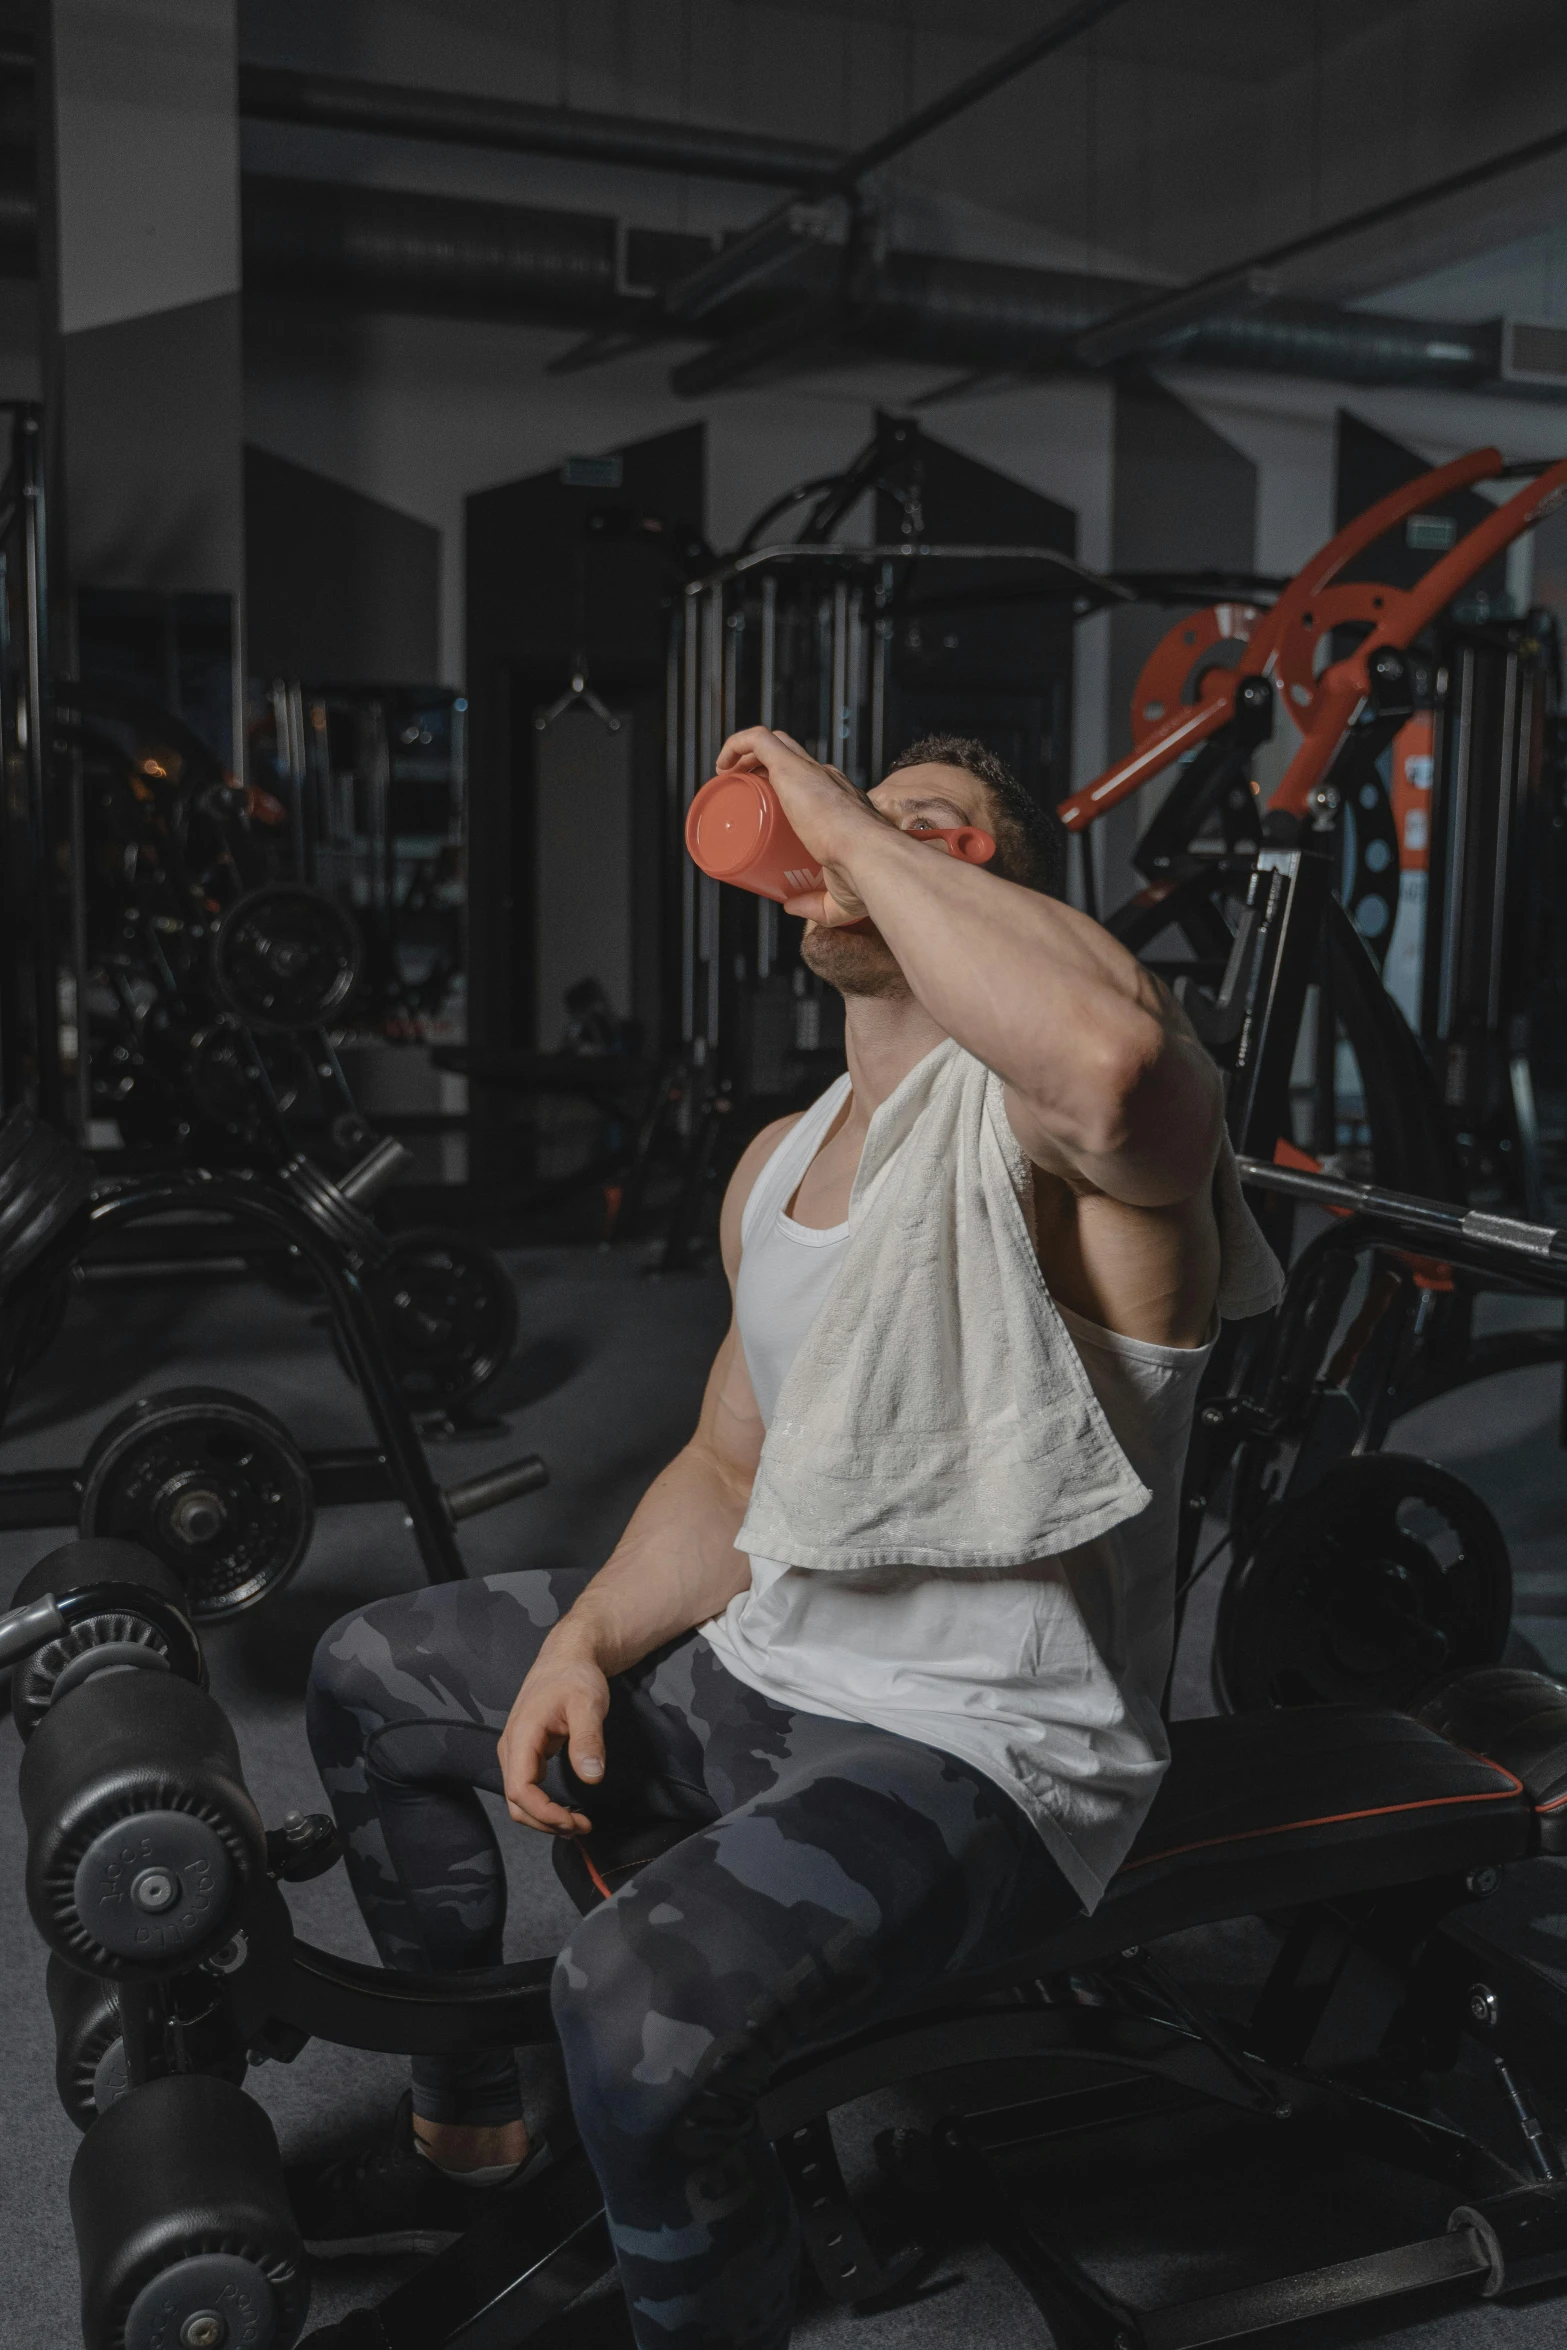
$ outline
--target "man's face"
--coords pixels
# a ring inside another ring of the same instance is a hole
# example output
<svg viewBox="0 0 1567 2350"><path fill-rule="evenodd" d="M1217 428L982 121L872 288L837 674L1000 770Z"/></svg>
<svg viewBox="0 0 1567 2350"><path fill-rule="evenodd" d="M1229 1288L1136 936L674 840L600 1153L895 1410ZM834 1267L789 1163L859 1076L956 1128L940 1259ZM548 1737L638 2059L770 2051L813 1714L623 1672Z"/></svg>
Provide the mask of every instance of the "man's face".
<svg viewBox="0 0 1567 2350"><path fill-rule="evenodd" d="M872 806L903 830L914 833L973 825L993 831L994 820L985 783L961 769L930 763L901 769L874 787L868 796ZM874 925L862 931L826 927L807 922L800 951L806 967L847 996L900 996L909 992L899 965Z"/></svg>

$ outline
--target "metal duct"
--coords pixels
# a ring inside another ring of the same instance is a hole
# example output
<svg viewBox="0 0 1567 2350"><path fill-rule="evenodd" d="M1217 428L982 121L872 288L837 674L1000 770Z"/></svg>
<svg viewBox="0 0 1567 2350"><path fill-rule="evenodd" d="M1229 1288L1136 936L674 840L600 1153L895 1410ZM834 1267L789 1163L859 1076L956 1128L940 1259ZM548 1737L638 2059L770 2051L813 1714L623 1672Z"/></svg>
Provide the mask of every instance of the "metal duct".
<svg viewBox="0 0 1567 2350"><path fill-rule="evenodd" d="M583 326L611 320L628 306L617 292L617 225L614 219L372 187L246 173L242 182L243 259L246 291L323 298L372 308Z"/></svg>
<svg viewBox="0 0 1567 2350"><path fill-rule="evenodd" d="M602 114L461 92L404 87L344 76L242 64L238 73L239 111L246 117L504 150L774 186L799 186L840 161L842 151L811 143L643 117Z"/></svg>
<svg viewBox="0 0 1567 2350"><path fill-rule="evenodd" d="M657 293L691 267L705 240L633 230L622 238L614 219L377 188L247 174L243 183L246 288L273 294L302 294L408 311L584 326L657 319ZM1058 365L1068 340L1154 290L1126 280L893 250L875 271L845 333L853 347L927 363L972 368L1025 369ZM1207 320L1170 339L1159 355L1195 364L1377 384L1466 388L1496 377L1500 336L1495 322L1457 326L1301 303L1278 303ZM706 323L721 334L785 317L791 306L831 292L837 256L812 248L791 275L724 305Z"/></svg>
<svg viewBox="0 0 1567 2350"><path fill-rule="evenodd" d="M712 248L703 238L624 228L613 218L364 186L248 173L243 177L243 247L247 292L358 307L591 329L606 326L660 328L659 296ZM1052 369L1063 365L1070 339L1156 290L1129 280L894 250L885 256L834 330L837 348L968 370ZM1217 368L1288 374L1358 384L1459 389L1496 383L1500 368L1500 322L1433 322L1282 300L1203 321L1173 337L1150 356ZM703 324L721 336L786 321L792 308L829 301L837 282L837 254L815 246L789 275L727 302ZM0 189L0 272L24 275L34 266L35 214L29 193ZM811 343L811 365L826 362L820 339Z"/></svg>
<svg viewBox="0 0 1567 2350"><path fill-rule="evenodd" d="M891 251L877 275L861 329L870 346L883 354L970 368L1028 368L1060 362L1065 342L1159 289L1124 280ZM1298 302L1277 301L1265 306L1213 317L1169 337L1150 357L1192 364L1371 384L1466 388L1495 377L1500 365L1499 326L1428 322Z"/></svg>
<svg viewBox="0 0 1567 2350"><path fill-rule="evenodd" d="M1496 379L1501 363L1501 321L1455 323L1421 320L1282 299L1262 309L1214 318L1155 354L1193 364L1330 379L1359 384L1464 389Z"/></svg>

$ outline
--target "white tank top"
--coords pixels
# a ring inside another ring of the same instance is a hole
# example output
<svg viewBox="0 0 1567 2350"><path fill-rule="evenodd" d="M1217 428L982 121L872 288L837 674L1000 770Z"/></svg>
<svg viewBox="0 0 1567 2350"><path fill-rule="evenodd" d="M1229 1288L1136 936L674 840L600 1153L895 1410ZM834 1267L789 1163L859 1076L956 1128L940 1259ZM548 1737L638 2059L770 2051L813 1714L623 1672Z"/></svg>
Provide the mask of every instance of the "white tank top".
<svg viewBox="0 0 1567 2350"><path fill-rule="evenodd" d="M994 1780L1023 1808L1087 1906L1095 1904L1135 1837L1169 1760L1160 1702L1171 1656L1175 1549L1180 1485L1198 1382L1210 1350L1158 1346L1117 1336L1060 1307L1114 1435L1154 1497L1148 1508L1095 1542L1024 1568L984 1573L889 1567L852 1573L796 1569L752 1554L752 1585L701 1631L736 1677L784 1706L882 1727L961 1758ZM815 1316L827 1303L848 1242L849 1224L818 1231L792 1220L786 1209L850 1093L846 1074L799 1121L762 1168L743 1213L736 1297L737 1328L763 1423L769 1424L784 1377Z"/></svg>

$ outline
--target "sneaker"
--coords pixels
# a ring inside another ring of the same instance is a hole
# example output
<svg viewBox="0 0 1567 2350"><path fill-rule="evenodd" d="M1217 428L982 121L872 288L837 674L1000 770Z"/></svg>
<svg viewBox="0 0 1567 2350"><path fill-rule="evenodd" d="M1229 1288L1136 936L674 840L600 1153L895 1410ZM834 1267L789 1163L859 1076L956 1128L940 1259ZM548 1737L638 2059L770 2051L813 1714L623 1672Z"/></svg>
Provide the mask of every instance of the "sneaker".
<svg viewBox="0 0 1567 2350"><path fill-rule="evenodd" d="M497 2185L470 2186L417 2151L413 2137L411 2092L403 2093L388 2131L366 2149L317 2163L291 2166L284 2180L308 2252L323 2259L350 2254L435 2253L443 2249L484 2213ZM511 2185L542 2158L541 2147L502 2185Z"/></svg>

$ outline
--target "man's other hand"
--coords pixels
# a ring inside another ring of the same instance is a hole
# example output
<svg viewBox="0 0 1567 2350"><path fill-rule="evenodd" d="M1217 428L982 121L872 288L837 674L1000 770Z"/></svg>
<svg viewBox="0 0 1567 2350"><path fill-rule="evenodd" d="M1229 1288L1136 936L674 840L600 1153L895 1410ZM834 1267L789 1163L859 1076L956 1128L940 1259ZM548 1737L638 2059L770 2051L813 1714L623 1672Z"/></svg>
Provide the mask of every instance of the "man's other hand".
<svg viewBox="0 0 1567 2350"><path fill-rule="evenodd" d="M734 769L763 773L776 792L787 818L805 848L822 865L825 888L786 901L786 911L832 928L862 919L867 911L854 886L849 862L856 839L863 840L869 828L887 827L887 822L841 771L811 758L801 745L783 731L754 726L737 732L726 739L716 762L719 773Z"/></svg>
<svg viewBox="0 0 1567 2350"><path fill-rule="evenodd" d="M605 1768L603 1726L610 1702L609 1682L597 1664L585 1655L552 1655L546 1644L523 1684L498 1743L503 1789L511 1817L520 1824L555 1835L580 1835L591 1831L591 1819L552 1800L541 1784L546 1763L565 1746L571 1767L580 1781L597 1782Z"/></svg>

